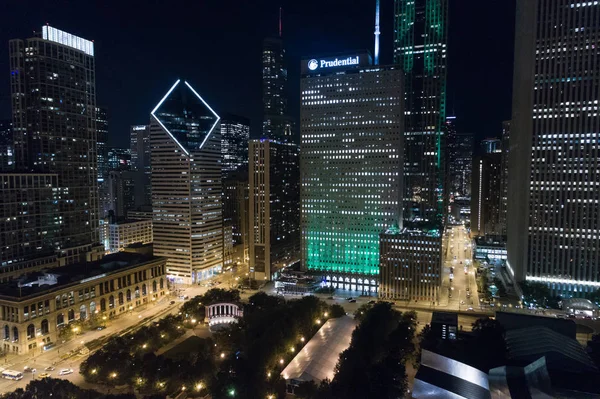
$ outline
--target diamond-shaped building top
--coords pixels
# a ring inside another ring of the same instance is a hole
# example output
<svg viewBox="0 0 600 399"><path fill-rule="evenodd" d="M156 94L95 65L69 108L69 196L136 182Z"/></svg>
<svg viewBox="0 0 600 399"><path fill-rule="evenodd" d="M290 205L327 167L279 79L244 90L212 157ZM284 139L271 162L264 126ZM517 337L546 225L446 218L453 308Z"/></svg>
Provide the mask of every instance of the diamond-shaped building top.
<svg viewBox="0 0 600 399"><path fill-rule="evenodd" d="M173 137L186 153L194 151L200 150L215 128L220 118L216 113L186 81L182 83L179 79L171 88L151 113L167 132Z"/></svg>

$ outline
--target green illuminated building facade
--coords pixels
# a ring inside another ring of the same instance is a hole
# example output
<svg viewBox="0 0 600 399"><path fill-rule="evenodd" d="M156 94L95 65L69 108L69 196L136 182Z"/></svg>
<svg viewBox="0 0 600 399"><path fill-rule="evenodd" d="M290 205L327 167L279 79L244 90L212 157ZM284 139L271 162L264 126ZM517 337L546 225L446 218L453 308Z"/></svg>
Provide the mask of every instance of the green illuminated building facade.
<svg viewBox="0 0 600 399"><path fill-rule="evenodd" d="M442 224L444 212L444 125L446 118L446 81L448 0L395 0L394 23L395 32L394 43L394 63L401 65L405 73L405 111L404 192L404 219L409 220Z"/></svg>
<svg viewBox="0 0 600 399"><path fill-rule="evenodd" d="M375 279L379 271L379 233L396 224L401 216L400 207L403 116L403 72L396 66L370 66L370 55L364 53L352 58L345 56L303 61L303 74L301 82L301 212L303 265L305 269L325 272L323 277L332 282L340 282L343 289L375 291L376 287ZM333 67L318 67L325 64L325 60L338 61L355 60L360 64L348 66L336 61Z"/></svg>

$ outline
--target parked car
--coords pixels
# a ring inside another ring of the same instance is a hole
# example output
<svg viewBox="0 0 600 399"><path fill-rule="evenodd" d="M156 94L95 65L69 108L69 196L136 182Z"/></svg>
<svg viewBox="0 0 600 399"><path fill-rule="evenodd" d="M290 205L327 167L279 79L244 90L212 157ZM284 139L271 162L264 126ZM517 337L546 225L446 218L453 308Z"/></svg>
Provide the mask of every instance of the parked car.
<svg viewBox="0 0 600 399"><path fill-rule="evenodd" d="M349 301L355 298L352 297L349 297L345 299Z"/></svg>
<svg viewBox="0 0 600 399"><path fill-rule="evenodd" d="M53 348L55 345L54 343L50 342L48 343L43 346L43 350L46 351Z"/></svg>
<svg viewBox="0 0 600 399"><path fill-rule="evenodd" d="M354 299L349 300L350 303L356 303L356 300Z"/></svg>
<svg viewBox="0 0 600 399"><path fill-rule="evenodd" d="M64 375L72 374L73 372L74 371L70 368L66 369L61 369L59 373L59 375L63 376Z"/></svg>

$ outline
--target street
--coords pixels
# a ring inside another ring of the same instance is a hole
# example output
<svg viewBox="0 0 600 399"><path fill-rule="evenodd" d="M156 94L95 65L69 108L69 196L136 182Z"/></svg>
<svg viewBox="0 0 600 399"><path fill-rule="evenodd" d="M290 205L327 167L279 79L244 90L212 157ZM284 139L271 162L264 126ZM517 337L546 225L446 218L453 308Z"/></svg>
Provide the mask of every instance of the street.
<svg viewBox="0 0 600 399"><path fill-rule="evenodd" d="M472 260L472 247L471 240L464 226L460 225L446 229L444 240L444 260L442 272L441 304L447 303L447 310L479 310L479 299Z"/></svg>

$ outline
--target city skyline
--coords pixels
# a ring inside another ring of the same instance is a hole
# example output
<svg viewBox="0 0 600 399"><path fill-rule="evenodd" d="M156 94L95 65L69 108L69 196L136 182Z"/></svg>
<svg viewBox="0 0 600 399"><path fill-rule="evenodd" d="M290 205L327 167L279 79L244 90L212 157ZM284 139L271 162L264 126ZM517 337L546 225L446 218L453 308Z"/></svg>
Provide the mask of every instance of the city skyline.
<svg viewBox="0 0 600 399"><path fill-rule="evenodd" d="M93 40L100 59L97 72L98 90L97 106L109 109L109 146L128 147L129 125L147 123L147 112L162 95L154 82L157 76L164 76L167 82L186 76L206 88L206 94L217 113L232 113L251 119L251 138L259 138L262 126L260 50L265 37L278 35L278 7L283 6L283 36L285 41L291 83L299 78L299 59L308 54L332 53L352 49L373 49L374 1L363 1L355 8L344 7L340 1L301 4L267 1L254 8L241 4L238 11L232 12L223 5L195 5L202 22L196 22L198 28L180 35L180 24L157 10L123 7L118 33L105 27L113 14L106 9L95 9L93 5L75 4L66 15L55 7L30 7L11 3L0 20L4 28L0 35L0 42L6 42L15 37L26 37L46 22L68 32ZM449 7L450 19L457 22L449 25L449 47L452 51L449 60L448 114L460 116L464 129L480 138L500 135L502 121L510 119L510 83L512 79L512 42L514 18L514 2L492 2L486 7L473 0L460 3L451 1ZM393 39L391 2L383 1L381 5L381 64L389 64L392 60L390 49ZM9 79L3 74L0 78L0 95L0 119L10 119ZM299 85L290 85L289 106L291 116L297 120L300 100ZM192 41L204 43L208 51L183 57L183 48ZM222 29L218 40L209 39L219 19L231 21L237 29ZM0 52L0 71L9 69L4 47ZM496 78L482 85L474 85L469 82L483 79L490 73ZM498 16L493 21L475 17L488 12ZM136 70L136 79L131 79L122 70ZM228 43L239 43L234 53L228 50ZM154 57L159 48L168 53L163 57ZM478 58L474 62L469 47L478 52ZM130 93L136 93L140 101L131 101ZM494 47L494 54L485 51L486 46ZM130 41L137 43L134 49L126 44ZM209 15L218 16L208 21L203 18ZM473 63L477 67L469 68L466 63ZM486 102L472 100L486 97ZM250 32L241 36L239 31ZM136 24L129 24L134 17ZM19 16L8 19L8 15Z"/></svg>

